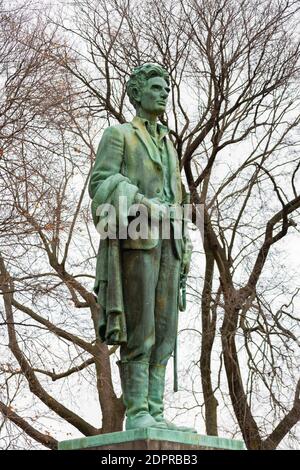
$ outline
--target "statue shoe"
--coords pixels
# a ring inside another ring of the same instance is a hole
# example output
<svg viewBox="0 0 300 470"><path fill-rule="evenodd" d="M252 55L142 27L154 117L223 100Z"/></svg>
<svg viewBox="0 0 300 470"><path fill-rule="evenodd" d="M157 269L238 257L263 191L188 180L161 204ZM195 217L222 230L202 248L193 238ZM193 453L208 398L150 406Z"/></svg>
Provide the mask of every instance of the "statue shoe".
<svg viewBox="0 0 300 470"><path fill-rule="evenodd" d="M167 424L163 422L159 422L154 419L150 414L142 414L144 415L139 415L128 417L127 418L125 424L125 429L128 430L146 428L164 429L168 429Z"/></svg>
<svg viewBox="0 0 300 470"><path fill-rule="evenodd" d="M175 431L193 433L197 433L197 430L194 428L184 426L176 425L173 423L165 419L156 419L157 423L165 423L167 429Z"/></svg>

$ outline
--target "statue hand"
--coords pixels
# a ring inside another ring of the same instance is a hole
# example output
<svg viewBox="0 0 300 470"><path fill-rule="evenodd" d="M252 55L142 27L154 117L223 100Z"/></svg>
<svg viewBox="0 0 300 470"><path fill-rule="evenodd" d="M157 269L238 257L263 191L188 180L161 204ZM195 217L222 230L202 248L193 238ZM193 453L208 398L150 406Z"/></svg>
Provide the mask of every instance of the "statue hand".
<svg viewBox="0 0 300 470"><path fill-rule="evenodd" d="M184 274L188 274L190 267L190 263L193 249L193 245L190 238L188 234L184 237L184 243L182 259L182 273Z"/></svg>

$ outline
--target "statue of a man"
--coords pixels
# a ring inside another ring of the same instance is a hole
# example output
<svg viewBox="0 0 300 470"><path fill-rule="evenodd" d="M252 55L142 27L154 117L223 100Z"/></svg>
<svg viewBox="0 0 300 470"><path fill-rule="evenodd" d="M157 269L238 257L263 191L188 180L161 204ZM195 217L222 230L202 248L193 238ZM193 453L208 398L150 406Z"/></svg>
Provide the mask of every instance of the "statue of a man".
<svg viewBox="0 0 300 470"><path fill-rule="evenodd" d="M163 402L166 365L174 350L177 333L180 274L187 273L190 253L189 242L185 236L177 239L174 235L174 221L171 216L171 237L163 237L161 227L166 210L183 205L182 186L177 154L168 136L169 129L158 122L158 117L164 113L170 88L168 72L158 65L148 63L134 69L127 84L127 94L136 111L136 115L132 122L108 127L104 132L98 150L89 186L94 222L100 232L102 219L100 207L104 204L109 204L116 208L118 228L128 228L134 217L129 215L128 208L135 204L149 209L149 216L158 217L158 236L154 236L150 223L146 223L146 236L141 237L119 236L102 238L97 259L95 290L100 308L99 333L102 340L109 344L120 344L120 358L119 365L123 398L126 409L126 430L149 427L194 432L194 429L175 425L165 420ZM120 207L120 198L126 198L127 208Z"/></svg>

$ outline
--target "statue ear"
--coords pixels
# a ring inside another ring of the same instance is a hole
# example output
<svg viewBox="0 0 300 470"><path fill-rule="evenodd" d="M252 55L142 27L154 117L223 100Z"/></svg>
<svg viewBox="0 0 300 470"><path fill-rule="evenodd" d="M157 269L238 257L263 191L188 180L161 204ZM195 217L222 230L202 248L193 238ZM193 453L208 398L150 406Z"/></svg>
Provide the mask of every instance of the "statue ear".
<svg viewBox="0 0 300 470"><path fill-rule="evenodd" d="M139 89L138 88L134 88L132 89L132 93L134 100L138 103L140 103L141 99L141 93Z"/></svg>

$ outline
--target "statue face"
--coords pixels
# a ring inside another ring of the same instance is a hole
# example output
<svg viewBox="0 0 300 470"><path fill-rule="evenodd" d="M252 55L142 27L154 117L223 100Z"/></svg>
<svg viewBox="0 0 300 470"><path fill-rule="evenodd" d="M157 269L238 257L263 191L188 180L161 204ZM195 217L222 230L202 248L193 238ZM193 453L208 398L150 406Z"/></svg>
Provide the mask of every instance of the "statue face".
<svg viewBox="0 0 300 470"><path fill-rule="evenodd" d="M166 81L161 77L153 77L147 80L146 84L140 94L140 105L142 109L148 113L153 115L158 116L164 113L166 106L168 96L170 89Z"/></svg>

